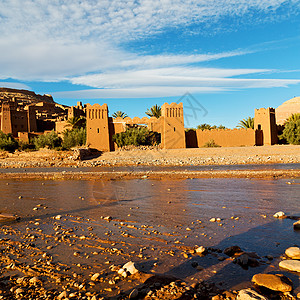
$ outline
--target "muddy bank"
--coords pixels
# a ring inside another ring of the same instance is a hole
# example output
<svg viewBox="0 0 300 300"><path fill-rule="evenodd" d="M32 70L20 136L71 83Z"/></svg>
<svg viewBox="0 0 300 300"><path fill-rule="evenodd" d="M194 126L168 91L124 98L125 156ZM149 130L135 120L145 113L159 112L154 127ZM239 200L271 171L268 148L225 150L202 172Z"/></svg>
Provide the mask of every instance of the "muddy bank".
<svg viewBox="0 0 300 300"><path fill-rule="evenodd" d="M21 172L9 172L9 170L5 172L0 172L0 179L35 179L46 180L50 179L57 180L95 180L99 179L106 180L137 179L155 179L166 180L170 179L177 180L182 179L205 178L254 178L267 179L274 178L272 179L283 178L300 178L300 170L289 169L283 170L274 169L268 170L260 169L262 170L223 170L201 171L186 171L184 170L174 171L117 171L113 170L101 172L69 171L64 171L34 172L26 169Z"/></svg>

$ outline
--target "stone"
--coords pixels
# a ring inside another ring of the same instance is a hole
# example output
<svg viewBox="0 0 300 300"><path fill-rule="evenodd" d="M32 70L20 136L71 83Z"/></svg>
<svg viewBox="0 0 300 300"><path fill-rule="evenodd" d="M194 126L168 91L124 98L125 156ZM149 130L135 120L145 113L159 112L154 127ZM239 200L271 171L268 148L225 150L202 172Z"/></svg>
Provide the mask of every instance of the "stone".
<svg viewBox="0 0 300 300"><path fill-rule="evenodd" d="M68 295L66 291L64 291L60 293L57 297L58 300L60 300L68 297Z"/></svg>
<svg viewBox="0 0 300 300"><path fill-rule="evenodd" d="M86 158L91 156L92 154L92 153L91 149L87 148L77 148L73 150L73 156L71 158L74 160L84 160Z"/></svg>
<svg viewBox="0 0 300 300"><path fill-rule="evenodd" d="M138 297L138 293L139 294L137 289L133 289L129 295L129 299L133 299Z"/></svg>
<svg viewBox="0 0 300 300"><path fill-rule="evenodd" d="M231 257L238 253L241 253L242 251L240 247L238 246L231 246L229 247L224 250L224 254L225 254Z"/></svg>
<svg viewBox="0 0 300 300"><path fill-rule="evenodd" d="M122 269L124 269L124 270L132 275L137 273L139 272L136 268L134 262L130 261L128 262L127 263L123 265Z"/></svg>
<svg viewBox="0 0 300 300"><path fill-rule="evenodd" d="M206 252L206 248L202 246L198 247L195 249L195 251L198 255L199 254L204 254Z"/></svg>
<svg viewBox="0 0 300 300"><path fill-rule="evenodd" d="M250 289L246 289L240 290L238 294L236 299L239 300L268 300L267 298L261 295L252 289L248 288Z"/></svg>
<svg viewBox="0 0 300 300"><path fill-rule="evenodd" d="M60 215L59 215L55 216L56 221L57 220L60 220L62 216Z"/></svg>
<svg viewBox="0 0 300 300"><path fill-rule="evenodd" d="M40 281L38 277L32 277L29 281L29 283L34 284L34 285L38 283L40 283Z"/></svg>
<svg viewBox="0 0 300 300"><path fill-rule="evenodd" d="M92 281L96 281L100 275L99 273L96 273L92 275L91 280Z"/></svg>
<svg viewBox="0 0 300 300"><path fill-rule="evenodd" d="M21 288L17 288L15 291L15 292L17 295L20 294L24 293L24 290Z"/></svg>
<svg viewBox="0 0 300 300"><path fill-rule="evenodd" d="M300 248L298 247L291 247L287 249L286 248L285 254L289 257L293 259L300 259Z"/></svg>
<svg viewBox="0 0 300 300"><path fill-rule="evenodd" d="M296 230L300 230L300 220L298 221L297 221L294 223L293 224L294 229Z"/></svg>
<svg viewBox="0 0 300 300"><path fill-rule="evenodd" d="M245 254L243 254L236 258L236 262L240 265L244 267L246 267L247 266L249 261L249 257L248 255L244 253Z"/></svg>
<svg viewBox="0 0 300 300"><path fill-rule="evenodd" d="M285 213L281 211L277 212L272 216L275 218L284 218L285 217Z"/></svg>
<svg viewBox="0 0 300 300"><path fill-rule="evenodd" d="M252 282L257 285L262 286L271 290L276 291L283 292L283 293L292 291L293 288L291 280L287 277L281 274L257 274L252 277Z"/></svg>
<svg viewBox="0 0 300 300"><path fill-rule="evenodd" d="M300 261L296 260L284 260L279 263L279 267L284 268L282 269L286 269L290 271L296 272L300 272Z"/></svg>

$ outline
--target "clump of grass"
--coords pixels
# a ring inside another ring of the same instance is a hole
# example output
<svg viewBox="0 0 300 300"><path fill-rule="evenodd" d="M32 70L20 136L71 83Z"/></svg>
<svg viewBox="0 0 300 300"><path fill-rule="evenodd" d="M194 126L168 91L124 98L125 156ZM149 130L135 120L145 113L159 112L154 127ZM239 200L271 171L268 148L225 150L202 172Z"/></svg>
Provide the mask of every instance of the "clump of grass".
<svg viewBox="0 0 300 300"><path fill-rule="evenodd" d="M220 145L216 144L214 140L209 140L209 141L205 143L202 147L206 148L221 147Z"/></svg>

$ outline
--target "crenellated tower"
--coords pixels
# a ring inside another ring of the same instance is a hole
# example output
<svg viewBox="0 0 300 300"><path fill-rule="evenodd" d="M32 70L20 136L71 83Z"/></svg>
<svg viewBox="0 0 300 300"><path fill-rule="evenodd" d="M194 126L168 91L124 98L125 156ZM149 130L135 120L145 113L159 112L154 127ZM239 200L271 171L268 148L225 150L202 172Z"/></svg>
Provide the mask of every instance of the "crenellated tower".
<svg viewBox="0 0 300 300"><path fill-rule="evenodd" d="M108 108L107 104L100 105L98 104L91 105L87 103L86 109L87 143L91 148L97 149L101 151L111 151L110 143L109 124L108 112Z"/></svg>
<svg viewBox="0 0 300 300"><path fill-rule="evenodd" d="M167 149L173 149L184 148L186 147L185 138L184 122L183 109L183 103L178 103L180 104L174 103L169 104L165 102L162 106L161 111L162 125L163 123L161 137L162 148Z"/></svg>

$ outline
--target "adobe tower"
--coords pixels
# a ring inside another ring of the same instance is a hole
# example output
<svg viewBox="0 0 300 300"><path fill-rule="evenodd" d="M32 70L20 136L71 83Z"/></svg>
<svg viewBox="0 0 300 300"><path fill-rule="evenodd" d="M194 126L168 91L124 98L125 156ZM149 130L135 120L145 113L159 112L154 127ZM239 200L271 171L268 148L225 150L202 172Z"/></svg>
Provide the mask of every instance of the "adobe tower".
<svg viewBox="0 0 300 300"><path fill-rule="evenodd" d="M109 125L108 112L108 108L107 104L103 104L102 106L98 104L93 105L87 104L86 108L87 136L87 145L92 148L102 151L110 151L111 149L110 144Z"/></svg>
<svg viewBox="0 0 300 300"><path fill-rule="evenodd" d="M268 107L270 108L265 108L255 109L254 125L254 129L257 130L262 130L263 134L263 144L266 145L271 145L276 144L278 140L277 137L277 128L275 114L275 110L276 109Z"/></svg>
<svg viewBox="0 0 300 300"><path fill-rule="evenodd" d="M185 138L184 122L183 109L183 103L178 103L180 104L174 103L169 104L164 102L161 109L162 124L161 143L163 149L173 149L184 148L186 147Z"/></svg>

